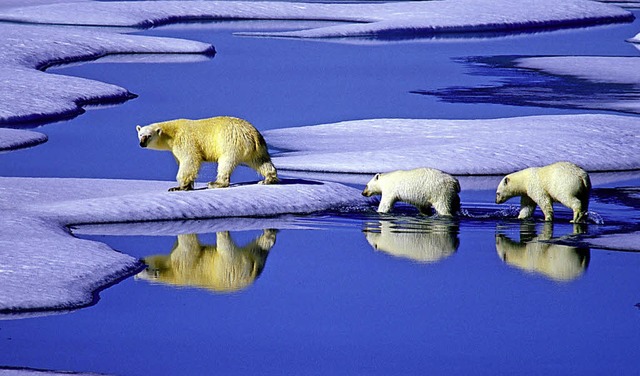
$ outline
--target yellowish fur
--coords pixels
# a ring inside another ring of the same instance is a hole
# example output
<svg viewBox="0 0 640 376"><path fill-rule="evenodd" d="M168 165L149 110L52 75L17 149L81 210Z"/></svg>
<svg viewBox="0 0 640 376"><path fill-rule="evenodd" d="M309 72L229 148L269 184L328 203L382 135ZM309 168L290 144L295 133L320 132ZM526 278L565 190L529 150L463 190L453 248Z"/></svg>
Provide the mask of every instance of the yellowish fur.
<svg viewBox="0 0 640 376"><path fill-rule="evenodd" d="M272 184L278 181L277 172L271 161L264 138L249 122L238 118L223 116L197 120L180 119L136 127L141 146L156 150L166 150L172 152L179 166L178 174L176 178L179 186L170 190L192 190L202 162L218 162L218 171L216 180L208 184L209 188L228 187L230 182L230 175L237 166L242 164L252 168L265 177L263 184Z"/></svg>

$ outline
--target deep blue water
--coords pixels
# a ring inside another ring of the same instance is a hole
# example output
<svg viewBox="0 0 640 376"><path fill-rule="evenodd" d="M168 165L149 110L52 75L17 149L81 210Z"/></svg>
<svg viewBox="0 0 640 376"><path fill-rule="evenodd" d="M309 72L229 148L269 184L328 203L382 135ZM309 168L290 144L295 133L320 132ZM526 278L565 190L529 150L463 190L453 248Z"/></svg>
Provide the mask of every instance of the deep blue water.
<svg viewBox="0 0 640 376"><path fill-rule="evenodd" d="M374 214L312 216L291 221L313 225L314 229L280 229L259 277L241 293L221 294L202 289L169 287L130 278L102 292L97 305L68 314L0 322L0 365L125 375L274 374L558 374L637 374L640 309L639 254L556 246L550 251L569 259L579 272L563 283L510 265L525 245L518 243L545 231L543 224L524 225L512 220L495 218L449 221L420 218L407 209L397 218L381 218L401 222L393 232ZM207 62L175 64L86 64L54 70L58 73L93 78L126 87L140 97L122 105L90 111L76 119L41 127L51 141L38 147L2 155L1 176L99 177L172 180L176 169L172 155L138 148L134 125L181 117L197 118L224 114L247 118L261 130L355 119L380 117L475 118L577 112L572 110L483 104L443 103L434 98L409 93L413 90L434 90L457 85L472 86L491 83L492 78L466 75L467 67L450 59L468 56L584 54L601 55L636 55L638 50L623 40L636 34L636 24L547 33L506 38L358 45L233 37L229 32L192 28L150 30L144 34L183 37L213 43L219 54ZM136 257L170 253L177 236L86 236ZM396 251L412 251L433 241L441 252L439 262L420 263L375 249L367 242L367 231L380 232ZM637 222L637 212L593 199L592 208L608 222ZM463 192L463 205L492 203L493 191ZM559 219L553 230L555 238L573 233L566 211L559 209ZM236 244L247 244L262 232L256 230L232 232ZM505 234L511 241L506 263L495 234ZM201 244L215 243L215 233L199 234ZM244 169L233 178L240 179L253 175ZM469 207L479 214L490 214L491 210ZM584 231L597 232L603 227L591 225Z"/></svg>

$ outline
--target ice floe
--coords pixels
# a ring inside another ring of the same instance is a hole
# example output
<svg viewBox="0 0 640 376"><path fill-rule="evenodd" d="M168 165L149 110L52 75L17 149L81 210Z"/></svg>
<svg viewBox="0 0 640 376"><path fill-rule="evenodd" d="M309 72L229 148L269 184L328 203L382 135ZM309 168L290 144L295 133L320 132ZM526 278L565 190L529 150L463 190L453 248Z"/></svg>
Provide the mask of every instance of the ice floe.
<svg viewBox="0 0 640 376"><path fill-rule="evenodd" d="M105 374L89 373L81 372L59 371L40 369L29 368L21 367L0 367L0 373L4 376L67 376L71 375L76 376L106 376Z"/></svg>
<svg viewBox="0 0 640 376"><path fill-rule="evenodd" d="M102 243L75 238L69 233L68 225L142 221L156 221L236 217L265 217L286 214L304 214L327 210L360 210L369 208L368 201L361 197L360 190L339 184L285 179L282 184L267 186L255 184L239 185L226 189L185 192L166 192L173 182L119 180L35 178L0 178L0 219L4 225L0 229L0 250L2 254L0 268L0 314L15 317L16 313L74 309L93 303L95 291L138 270L141 265L138 260L112 250Z"/></svg>
<svg viewBox="0 0 640 376"><path fill-rule="evenodd" d="M273 156L274 163L280 170L369 174L399 169L426 167L437 168L455 175L489 175L504 174L527 167L543 165L562 160L572 161L589 171L615 171L640 169L640 118L626 116L586 114L582 115L556 115L470 120L394 119L376 119L349 121L312 126L271 130L264 132L269 145L284 151Z"/></svg>
<svg viewBox="0 0 640 376"><path fill-rule="evenodd" d="M11 150L34 146L47 141L47 136L39 132L27 131L12 129L6 129L0 128L0 151Z"/></svg>
<svg viewBox="0 0 640 376"><path fill-rule="evenodd" d="M38 122L73 116L82 112L82 105L97 102L123 101L133 96L125 89L117 86L86 79L44 73L40 70L53 64L94 59L111 54L155 54L162 53L185 54L202 54L213 53L213 46L204 43L175 39L140 36L65 27L35 26L29 25L5 24L0 26L0 48L3 52L0 56L0 81L4 83L0 88L0 123Z"/></svg>
<svg viewBox="0 0 640 376"><path fill-rule="evenodd" d="M640 231L637 231L629 233L621 233L601 235L593 238L583 238L580 242L594 248L624 251L631 251L640 252Z"/></svg>
<svg viewBox="0 0 640 376"><path fill-rule="evenodd" d="M196 2L174 1L104 2L90 2L75 4L53 4L3 10L0 14L2 20L37 23L106 26L148 27L183 21L256 19L283 20L320 20L345 22L341 25L282 32L265 32L260 35L314 38L354 37L411 34L512 31L558 27L570 27L615 22L627 22L633 19L632 14L616 6L583 0L567 0L560 2L553 0L539 0L535 2L522 2L487 0L441 0L443 1L371 3L356 4L230 1L200 1Z"/></svg>

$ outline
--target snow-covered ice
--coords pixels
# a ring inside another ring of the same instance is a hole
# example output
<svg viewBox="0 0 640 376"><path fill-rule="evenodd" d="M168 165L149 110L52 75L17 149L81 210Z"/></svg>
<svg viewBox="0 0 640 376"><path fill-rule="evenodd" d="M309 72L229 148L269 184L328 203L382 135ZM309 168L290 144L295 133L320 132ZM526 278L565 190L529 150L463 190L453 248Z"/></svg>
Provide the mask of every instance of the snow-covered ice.
<svg viewBox="0 0 640 376"><path fill-rule="evenodd" d="M0 123L34 122L72 116L82 112L81 105L96 102L121 101L131 98L132 94L125 89L117 86L86 79L45 73L39 70L53 64L94 59L111 54L157 54L161 53L184 54L202 54L213 53L213 46L203 43L176 39L130 35L75 28L8 24L0 25L0 48L3 52L0 56L0 80L3 84L0 88Z"/></svg>
<svg viewBox="0 0 640 376"><path fill-rule="evenodd" d="M28 368L14 367L0 367L0 374L4 376L67 376L71 375L76 376L107 376L104 374L90 373L80 372L58 371L39 369Z"/></svg>
<svg viewBox="0 0 640 376"><path fill-rule="evenodd" d="M472 120L398 119L376 119L349 121L330 124L271 130L265 132L265 137L271 146L285 151L274 155L273 162L280 170L289 170L340 173L373 173L421 167L437 168L455 175L490 175L503 174L531 166L539 166L562 160L572 161L589 171L620 171L640 168L640 119L635 117L610 115L585 114L581 115L554 115Z"/></svg>
<svg viewBox="0 0 640 376"><path fill-rule="evenodd" d="M631 251L640 252L640 231L637 231L629 233L623 233L607 234L589 238L583 238L580 242L594 248L624 251Z"/></svg>
<svg viewBox="0 0 640 376"><path fill-rule="evenodd" d="M0 286L0 313L14 317L16 312L74 309L93 303L95 291L137 270L141 266L135 258L114 251L104 244L72 237L67 227L72 225L140 221L157 221L235 217L265 217L286 214L304 214L327 210L361 210L369 207L368 201L361 196L359 190L339 184L285 179L282 184L265 186L256 184L241 185L226 189L185 192L167 192L174 182L85 179L30 178L0 178L0 219L4 225L0 229Z"/></svg>
<svg viewBox="0 0 640 376"><path fill-rule="evenodd" d="M636 85L640 85L640 73L637 69L640 63L640 58L636 57L592 56L556 56L552 57L541 57L519 58L515 60L516 66L532 69L539 70L556 75L560 75L571 76L595 82L627 84Z"/></svg>
<svg viewBox="0 0 640 376"><path fill-rule="evenodd" d="M633 18L632 14L617 7L583 0L567 0L560 4L554 0L541 0L534 3L513 4L509 1L481 0L446 0L435 2L403 2L360 4L336 4L279 2L207 1L151 1L117 2L76 1L61 3L49 3L39 0L17 2L12 0L0 6L0 20L18 22L0 25L0 81L4 83L0 88L0 123L43 122L79 115L84 104L125 101L133 96L124 88L95 81L43 73L39 71L52 64L88 60L115 54L212 54L213 46L193 41L120 34L117 28L99 30L77 27L61 27L60 25L134 26L141 27L196 20L282 20L337 21L339 25L320 26L316 23L309 23L310 29L287 32L264 31L264 35L319 38L405 34L453 33L495 31L517 31L549 27L565 27L614 22L628 22ZM57 26L41 26L26 23L48 24Z"/></svg>
<svg viewBox="0 0 640 376"><path fill-rule="evenodd" d="M41 133L37 132L20 130L12 129L0 128L0 151L13 150L37 145L47 141L47 136Z"/></svg>
<svg viewBox="0 0 640 376"><path fill-rule="evenodd" d="M265 19L276 20L312 20L341 21L345 24L302 30L257 33L263 35L290 37L322 38L376 36L404 34L417 34L511 31L557 27L571 27L616 22L627 22L633 19L633 14L615 6L584 0L540 0L533 2L516 2L504 0L443 0L439 1L358 4L228 1L194 1L91 2L71 4L56 4L7 9L0 12L0 19L12 21L57 24L72 24L102 26L148 27L182 21L207 20Z"/></svg>

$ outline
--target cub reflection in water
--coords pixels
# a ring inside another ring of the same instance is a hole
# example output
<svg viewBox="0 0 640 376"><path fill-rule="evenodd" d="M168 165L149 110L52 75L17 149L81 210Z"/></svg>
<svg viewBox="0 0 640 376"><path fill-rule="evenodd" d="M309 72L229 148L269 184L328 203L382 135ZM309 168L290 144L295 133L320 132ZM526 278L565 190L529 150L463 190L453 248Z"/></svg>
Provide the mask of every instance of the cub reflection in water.
<svg viewBox="0 0 640 376"><path fill-rule="evenodd" d="M264 267L268 253L275 243L277 230L265 229L261 235L244 247L237 246L228 232L216 232L216 245L201 244L196 234L178 235L177 240L169 255L157 255L146 257L142 260L148 267L140 273L135 278L177 286L205 288L217 292L231 292L241 290L249 286L261 273Z"/></svg>
<svg viewBox="0 0 640 376"><path fill-rule="evenodd" d="M458 234L460 226L452 220L426 220L422 221L416 220L412 221L392 220L366 223L363 231L369 244L376 250L385 252L396 257L405 258L422 263L430 263L442 260L450 256L457 251L459 244Z"/></svg>
<svg viewBox="0 0 640 376"><path fill-rule="evenodd" d="M512 240L504 234L496 234L496 249L500 258L506 263L526 271L540 274L555 281L571 281L581 276L588 266L590 259L590 249L585 247L574 247L542 242L553 238L553 223L545 222L541 234L536 236L535 223L523 223L520 227L520 241L518 242ZM574 234L582 232L580 225L574 225Z"/></svg>

